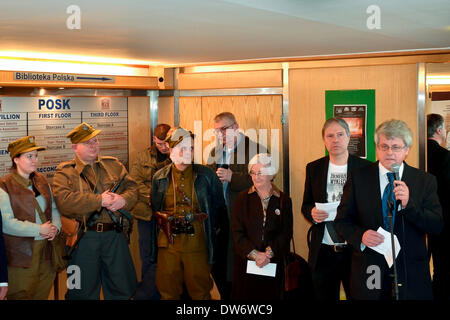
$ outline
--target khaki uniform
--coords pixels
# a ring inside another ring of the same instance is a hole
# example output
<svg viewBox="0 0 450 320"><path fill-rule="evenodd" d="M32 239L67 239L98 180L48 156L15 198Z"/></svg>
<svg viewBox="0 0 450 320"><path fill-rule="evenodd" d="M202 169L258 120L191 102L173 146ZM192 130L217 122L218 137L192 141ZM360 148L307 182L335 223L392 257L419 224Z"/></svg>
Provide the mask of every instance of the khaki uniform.
<svg viewBox="0 0 450 320"><path fill-rule="evenodd" d="M138 286L134 299L139 300L156 300L160 298L155 282L156 268L156 261L152 260L151 256L152 252L152 245L151 232L154 221L150 221L152 216L152 209L150 205L150 198L152 187L152 179L154 174L160 169L171 162L169 155L160 153L155 144L150 147L137 154L133 163L130 169L130 174L137 183L139 192L138 200L131 212L133 216L137 219L137 225L139 240L139 251L142 264L141 271L142 280Z"/></svg>
<svg viewBox="0 0 450 320"><path fill-rule="evenodd" d="M140 220L150 221L152 214L150 203L150 197L152 185L152 176L160 169L171 162L170 158L168 156L164 157L159 154L154 144L153 146L137 154L134 162L130 170L130 174L137 183L138 185L139 195L138 200L131 212L133 216ZM158 159L159 155L162 159Z"/></svg>
<svg viewBox="0 0 450 320"><path fill-rule="evenodd" d="M45 248L48 240L35 240L32 245L32 251L31 268L12 267L8 267L8 274L10 281L8 292L7 300L47 300L56 275L51 264L50 260L46 260L44 257Z"/></svg>
<svg viewBox="0 0 450 320"><path fill-rule="evenodd" d="M211 266L208 262L208 250L206 245L204 225L202 221L194 220L192 224L194 228L194 235L189 235L184 233L174 236L174 242L172 245L163 232L159 232L158 239L158 255L156 275L156 283L162 299L179 299L183 289L184 282L189 294L193 300L203 300L210 299L210 291L212 288L212 280L210 276ZM175 183L181 192L176 191L174 198L174 189L171 176L169 176L168 182L164 199L163 212L174 212L175 217L185 217L188 212L199 213L198 201L193 188L194 182L193 169L192 165L183 171L178 171L173 164L171 169Z"/></svg>
<svg viewBox="0 0 450 320"><path fill-rule="evenodd" d="M130 176L125 168L116 158L108 156L99 156L93 166L86 164L77 157L73 160L61 163L57 168L53 181L53 188L55 200L59 210L62 215L82 221L84 217L88 218L93 212L101 210L101 193L114 186L124 174L126 177L119 188L115 193L119 194L127 201L124 209L131 210L136 202L137 198L137 187L136 183ZM103 222L110 223L113 222L104 209L96 222ZM116 217L120 216L119 212L115 212Z"/></svg>
<svg viewBox="0 0 450 320"><path fill-rule="evenodd" d="M61 214L67 217L74 218L81 222L87 219L93 212L101 210L97 223L113 223L105 209L102 210L102 203L101 193L111 188L125 175L125 178L115 193L120 195L127 201L124 209L129 210L135 205L137 198L137 183L132 179L123 165L115 157L99 156L97 161L91 166L85 163L76 157L73 161L63 162L57 167L53 182L54 199ZM69 264L79 265L82 273L81 282L81 289L68 290L66 298L73 299L99 299L100 285L102 285L105 299L128 299L133 293L136 287L137 279L126 239L123 233L118 233L113 230L102 232L88 230L80 242ZM129 221L123 217L124 231L129 227ZM122 215L118 212L113 212L117 219Z"/></svg>

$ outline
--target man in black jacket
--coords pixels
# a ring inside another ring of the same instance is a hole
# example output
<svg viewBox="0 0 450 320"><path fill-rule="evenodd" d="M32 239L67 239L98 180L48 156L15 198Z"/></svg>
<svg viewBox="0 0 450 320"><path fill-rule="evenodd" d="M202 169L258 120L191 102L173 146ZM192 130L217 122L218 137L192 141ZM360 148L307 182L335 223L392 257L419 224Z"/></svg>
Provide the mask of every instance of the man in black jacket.
<svg viewBox="0 0 450 320"><path fill-rule="evenodd" d="M267 149L239 131L239 125L234 115L229 112L223 112L218 114L214 118L214 128L218 143L210 152L207 164L214 171L221 182L224 196L225 203L227 207L227 221L221 224L225 227L228 223L228 230L224 230L217 236L217 251L223 253L217 256L217 263L213 266L212 273L222 300L230 300L231 296L233 256L231 229L230 227L231 217L231 209L239 193L251 187L253 183L248 171L248 165L253 156L259 153L266 153Z"/></svg>
<svg viewBox="0 0 450 320"><path fill-rule="evenodd" d="M432 300L432 290L426 242L426 234L439 234L443 226L443 221L441 207L438 199L436 178L430 174L407 165L404 161L408 154L412 143L412 133L404 121L398 120L392 120L381 123L377 128L375 134L377 162L350 172L337 213L335 224L336 230L353 247L350 284L350 291L353 299L372 300L389 300L394 298L394 266L388 263L385 256L373 249L386 241L385 245L391 246L390 237L385 237L380 227L388 232L392 220L394 234L398 240L396 263L397 267L399 300ZM394 174L394 164L399 166L398 174ZM393 218L389 219L391 209Z"/></svg>
<svg viewBox="0 0 450 320"><path fill-rule="evenodd" d="M436 177L438 188L437 192L442 208L444 223L444 228L440 235L436 236L429 235L429 250L433 258L433 290L435 299L439 300L446 299L450 299L450 254L447 245L450 240L449 224L450 212L450 151L442 147L441 144L446 141L447 135L443 117L438 114L429 114L427 117L427 134L428 138L427 147L427 171Z"/></svg>
<svg viewBox="0 0 450 320"><path fill-rule="evenodd" d="M349 170L369 164L371 162L349 154L348 149L350 138L350 131L347 123L342 118L331 118L326 121L322 130L322 136L329 155L309 163L306 168L306 176L302 210L303 216L312 223L310 230L311 238L309 244L309 255L308 262L311 268L315 295L318 300L339 300L340 294L340 284L342 280L347 299L350 299L348 287L349 279L351 252L346 242L335 233L333 221L326 221L329 214L316 208L316 203L336 202L340 201L344 184Z"/></svg>

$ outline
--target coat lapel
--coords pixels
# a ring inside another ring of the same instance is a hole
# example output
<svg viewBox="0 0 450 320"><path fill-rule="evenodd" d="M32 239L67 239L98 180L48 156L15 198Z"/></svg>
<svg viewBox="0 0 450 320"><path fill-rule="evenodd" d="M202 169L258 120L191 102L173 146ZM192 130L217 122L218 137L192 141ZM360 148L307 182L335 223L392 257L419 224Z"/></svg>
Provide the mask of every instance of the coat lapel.
<svg viewBox="0 0 450 320"><path fill-rule="evenodd" d="M404 166L402 178L401 180L405 182L405 183L408 187L414 184L414 182L410 179L412 179L411 174L411 167L405 162L404 161ZM411 196L411 189L410 191L410 198Z"/></svg>
<svg viewBox="0 0 450 320"><path fill-rule="evenodd" d="M373 221L375 226L383 226L383 217L381 196L379 176L379 163L378 161L369 166L370 170L367 180L369 201L369 205L373 207L372 213Z"/></svg>
<svg viewBox="0 0 450 320"><path fill-rule="evenodd" d="M320 202L322 203L326 203L327 201L327 178L329 166L329 157L327 156L325 157L324 157L320 167L320 178L319 185L321 189L319 194L321 195L320 198Z"/></svg>

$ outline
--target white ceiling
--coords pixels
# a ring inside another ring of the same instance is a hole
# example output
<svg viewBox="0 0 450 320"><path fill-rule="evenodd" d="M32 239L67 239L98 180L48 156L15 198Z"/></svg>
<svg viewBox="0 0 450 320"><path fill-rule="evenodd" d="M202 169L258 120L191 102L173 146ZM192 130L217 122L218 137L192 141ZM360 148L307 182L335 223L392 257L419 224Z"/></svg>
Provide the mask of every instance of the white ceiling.
<svg viewBox="0 0 450 320"><path fill-rule="evenodd" d="M0 0L0 51L29 51L141 60L167 65L178 65L239 60L389 51L441 48L450 48L450 0L244 0L52 0ZM81 30L69 30L66 26L67 15L66 8L74 4L81 8ZM368 6L376 4L380 9L381 29L368 30L367 19L372 15L366 12Z"/></svg>

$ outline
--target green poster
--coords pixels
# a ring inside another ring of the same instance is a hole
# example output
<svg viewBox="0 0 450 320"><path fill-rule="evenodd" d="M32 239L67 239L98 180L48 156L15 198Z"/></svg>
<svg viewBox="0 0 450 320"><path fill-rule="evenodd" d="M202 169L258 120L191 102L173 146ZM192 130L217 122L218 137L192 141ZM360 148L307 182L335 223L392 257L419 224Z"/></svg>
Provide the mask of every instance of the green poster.
<svg viewBox="0 0 450 320"><path fill-rule="evenodd" d="M326 119L334 117L341 117L348 123L351 135L350 142L348 147L349 153L367 159L371 161L375 161L375 144L374 140L375 124L375 90L328 90L325 92L326 114Z"/></svg>

